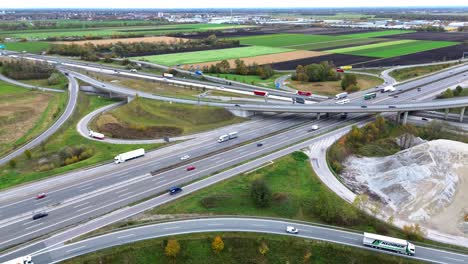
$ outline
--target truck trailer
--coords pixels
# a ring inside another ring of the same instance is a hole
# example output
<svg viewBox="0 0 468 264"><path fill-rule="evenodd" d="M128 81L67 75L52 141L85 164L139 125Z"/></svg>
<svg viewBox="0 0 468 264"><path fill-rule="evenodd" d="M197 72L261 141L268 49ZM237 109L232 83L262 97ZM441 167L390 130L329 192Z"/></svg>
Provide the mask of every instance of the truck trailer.
<svg viewBox="0 0 468 264"><path fill-rule="evenodd" d="M411 256L415 255L415 245L405 240L375 234L369 233L364 233L363 240L363 245L375 248L387 250L403 254L406 254Z"/></svg>
<svg viewBox="0 0 468 264"><path fill-rule="evenodd" d="M224 142L238 137L238 132L233 132L223 135L221 135L218 139L218 143Z"/></svg>
<svg viewBox="0 0 468 264"><path fill-rule="evenodd" d="M100 133L90 130L89 133L89 135L90 137L102 140L105 138L104 134Z"/></svg>
<svg viewBox="0 0 468 264"><path fill-rule="evenodd" d="M254 95L268 97L268 92L264 91L258 91L257 90L253 91L253 93Z"/></svg>
<svg viewBox="0 0 468 264"><path fill-rule="evenodd" d="M7 261L2 264L34 264L31 256L24 256L8 261Z"/></svg>
<svg viewBox="0 0 468 264"><path fill-rule="evenodd" d="M133 159L144 156L145 154L145 150L142 148L140 149L135 150L120 154L116 156L115 155L114 162L117 164Z"/></svg>
<svg viewBox="0 0 468 264"><path fill-rule="evenodd" d="M394 92L396 90L392 85L388 85L390 86L387 86L381 89L381 93L390 92Z"/></svg>

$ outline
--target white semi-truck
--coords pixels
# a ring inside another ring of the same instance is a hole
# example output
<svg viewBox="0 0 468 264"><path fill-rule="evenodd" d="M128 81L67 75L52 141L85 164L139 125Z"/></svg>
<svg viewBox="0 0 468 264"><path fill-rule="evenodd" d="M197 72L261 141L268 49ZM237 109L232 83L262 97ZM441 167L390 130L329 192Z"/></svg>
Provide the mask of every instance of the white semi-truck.
<svg viewBox="0 0 468 264"><path fill-rule="evenodd" d="M394 92L396 90L394 86L390 85L388 86L387 86L381 89L381 93L390 92Z"/></svg>
<svg viewBox="0 0 468 264"><path fill-rule="evenodd" d="M375 248L387 250L392 251L403 254L411 255L411 256L415 255L415 245L405 240L369 233L364 233L363 241L363 245Z"/></svg>
<svg viewBox="0 0 468 264"><path fill-rule="evenodd" d="M114 162L117 164L133 159L140 157L145 155L145 150L141 148L142 149L139 149L135 150L120 154L116 156L115 155Z"/></svg>
<svg viewBox="0 0 468 264"><path fill-rule="evenodd" d="M24 256L2 263L5 264L34 264L31 256Z"/></svg>
<svg viewBox="0 0 468 264"><path fill-rule="evenodd" d="M218 141L219 143L230 140L231 139L237 138L238 136L238 132L231 132L231 133L223 135L218 138Z"/></svg>

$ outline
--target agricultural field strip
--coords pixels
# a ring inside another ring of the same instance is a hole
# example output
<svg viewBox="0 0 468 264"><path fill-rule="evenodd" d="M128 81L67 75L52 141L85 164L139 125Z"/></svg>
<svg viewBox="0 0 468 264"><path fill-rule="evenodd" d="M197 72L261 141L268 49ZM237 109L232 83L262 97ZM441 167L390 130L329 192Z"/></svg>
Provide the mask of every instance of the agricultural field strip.
<svg viewBox="0 0 468 264"><path fill-rule="evenodd" d="M332 53L346 53L358 51L362 50L366 50L375 48L379 48L396 45L399 44L404 44L413 42L417 42L417 40L395 40L397 41L392 41L381 43L376 43L367 45L350 47L337 49L329 50L327 50L327 52Z"/></svg>
<svg viewBox="0 0 468 264"><path fill-rule="evenodd" d="M231 48L219 50L213 50L190 52L178 53L161 55L145 56L139 58L145 59L155 63L162 64L168 66L180 64L189 64L223 60L226 59L232 59L248 57L252 57L262 55L274 54L294 51L293 49L279 48L275 47L255 46L251 46L249 47Z"/></svg>

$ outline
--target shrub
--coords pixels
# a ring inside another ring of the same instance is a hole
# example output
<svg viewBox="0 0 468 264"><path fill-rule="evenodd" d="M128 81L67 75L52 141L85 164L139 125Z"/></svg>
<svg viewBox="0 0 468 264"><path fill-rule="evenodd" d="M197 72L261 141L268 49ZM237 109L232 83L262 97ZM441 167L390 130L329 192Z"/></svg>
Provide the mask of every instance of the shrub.
<svg viewBox="0 0 468 264"><path fill-rule="evenodd" d="M360 90L360 87L359 86L352 84L354 85L349 86L346 88L346 92L351 93L356 92Z"/></svg>
<svg viewBox="0 0 468 264"><path fill-rule="evenodd" d="M24 153L26 157L29 161L32 157L32 154L30 150L28 148L27 151L26 149Z"/></svg>
<svg viewBox="0 0 468 264"><path fill-rule="evenodd" d="M343 90L345 90L352 85L357 86L357 79L356 75L352 74L345 74L341 82L341 86Z"/></svg>
<svg viewBox="0 0 468 264"><path fill-rule="evenodd" d="M12 159L8 162L10 167L11 168L15 168L17 164L16 160Z"/></svg>
<svg viewBox="0 0 468 264"><path fill-rule="evenodd" d="M412 225L404 225L403 227L403 231L408 239L411 240L422 240L424 237L424 232L420 226L419 224L414 224Z"/></svg>
<svg viewBox="0 0 468 264"><path fill-rule="evenodd" d="M268 207L270 204L272 196L271 193L270 189L264 181L260 179L259 179L252 181L251 188L251 196L256 206L260 208Z"/></svg>

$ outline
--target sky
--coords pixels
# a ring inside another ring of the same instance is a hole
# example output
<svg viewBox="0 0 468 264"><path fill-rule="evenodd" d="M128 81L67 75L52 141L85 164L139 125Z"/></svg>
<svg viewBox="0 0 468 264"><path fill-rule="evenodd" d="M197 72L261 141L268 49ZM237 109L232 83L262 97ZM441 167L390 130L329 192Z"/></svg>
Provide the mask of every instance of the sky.
<svg viewBox="0 0 468 264"><path fill-rule="evenodd" d="M62 0L2 0L0 3L0 8L47 8L51 7L64 8L159 8L256 8L261 7L265 8L270 7L367 7L388 7L411 6L467 6L467 0L450 0L446 1L436 0L431 1L423 0L361 0L328 0L324 1L312 0L221 0L214 1L214 0L150 0L82 0L78 1Z"/></svg>

